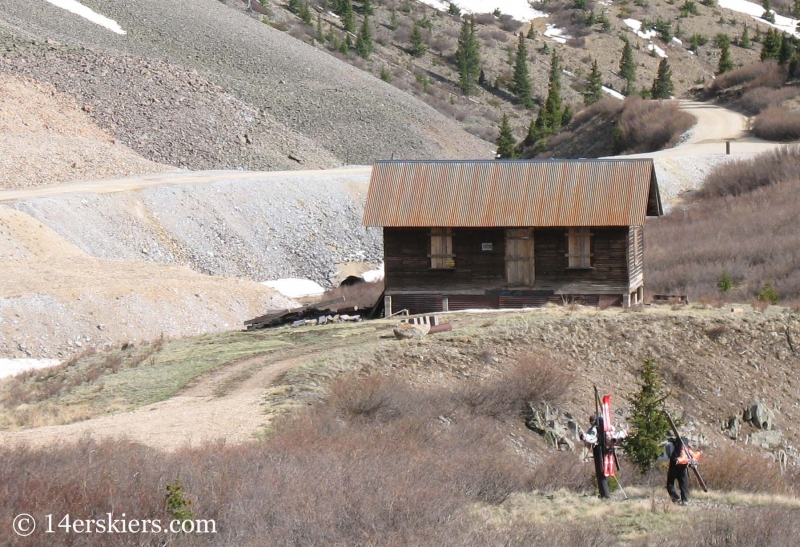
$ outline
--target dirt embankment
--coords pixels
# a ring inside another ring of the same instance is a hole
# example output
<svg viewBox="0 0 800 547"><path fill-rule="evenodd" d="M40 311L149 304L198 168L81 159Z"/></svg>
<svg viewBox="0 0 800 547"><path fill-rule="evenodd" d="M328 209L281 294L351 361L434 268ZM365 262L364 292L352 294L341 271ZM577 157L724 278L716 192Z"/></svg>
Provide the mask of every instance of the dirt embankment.
<svg viewBox="0 0 800 547"><path fill-rule="evenodd" d="M170 167L147 160L116 141L112 135L98 127L85 111L69 96L56 92L54 87L0 72L0 188L22 188L34 186L167 171Z"/></svg>

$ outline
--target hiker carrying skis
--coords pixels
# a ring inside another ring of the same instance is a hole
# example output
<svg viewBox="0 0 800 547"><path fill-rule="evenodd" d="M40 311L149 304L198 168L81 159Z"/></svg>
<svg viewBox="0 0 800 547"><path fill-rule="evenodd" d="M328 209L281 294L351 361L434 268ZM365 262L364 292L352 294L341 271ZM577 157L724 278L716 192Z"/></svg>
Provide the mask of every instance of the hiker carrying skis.
<svg viewBox="0 0 800 547"><path fill-rule="evenodd" d="M607 479L603 469L604 463L602 444L598 440L597 416L592 414L589 418L590 426L586 433L581 433L580 438L592 451L594 461L596 476L600 497L606 499L611 497Z"/></svg>
<svg viewBox="0 0 800 547"><path fill-rule="evenodd" d="M690 461L685 447L680 438L671 438L665 446L665 455L669 462L666 488L673 502L685 505L689 503L688 469ZM680 490L680 497L675 489L674 483L677 479Z"/></svg>

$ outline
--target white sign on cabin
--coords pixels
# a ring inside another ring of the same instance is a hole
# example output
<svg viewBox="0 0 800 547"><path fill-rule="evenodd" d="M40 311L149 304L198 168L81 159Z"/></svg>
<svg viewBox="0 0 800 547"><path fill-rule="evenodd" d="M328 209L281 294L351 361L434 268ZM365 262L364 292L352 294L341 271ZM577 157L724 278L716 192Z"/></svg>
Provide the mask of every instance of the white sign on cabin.
<svg viewBox="0 0 800 547"><path fill-rule="evenodd" d="M491 243L482 243L481 247L482 249L482 251L492 251L493 249L493 244Z"/></svg>

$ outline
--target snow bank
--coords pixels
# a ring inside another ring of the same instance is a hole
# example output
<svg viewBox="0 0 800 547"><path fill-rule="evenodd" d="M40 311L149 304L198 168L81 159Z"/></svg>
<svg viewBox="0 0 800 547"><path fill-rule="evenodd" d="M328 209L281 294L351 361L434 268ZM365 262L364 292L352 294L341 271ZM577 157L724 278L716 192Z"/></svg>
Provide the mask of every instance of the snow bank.
<svg viewBox="0 0 800 547"><path fill-rule="evenodd" d="M61 360L51 359L4 359L0 358L0 378L4 378L16 375L23 372L34 369L48 368L60 364Z"/></svg>
<svg viewBox="0 0 800 547"><path fill-rule="evenodd" d="M800 36L797 30L797 26L798 20L783 16L775 13L775 24L770 23L761 18L765 11L762 4L752 2L745 0L718 0L719 7L733 11L749 15L756 19L762 24L768 25L793 35Z"/></svg>
<svg viewBox="0 0 800 547"><path fill-rule="evenodd" d="M261 284L271 288L275 290L284 296L290 298L298 298L310 296L315 296L323 294L326 290L321 286L313 281L305 279L288 278L262 282Z"/></svg>
<svg viewBox="0 0 800 547"><path fill-rule="evenodd" d="M645 31L646 32L641 31L642 24L640 20L630 19L624 19L623 22L633 30L635 31L638 36L644 39L651 39L657 35L656 31L652 29Z"/></svg>
<svg viewBox="0 0 800 547"><path fill-rule="evenodd" d="M102 26L120 35L125 35L126 33L117 22L97 13L91 9L81 4L75 0L45 0L57 7L64 9L80 16L92 22Z"/></svg>
<svg viewBox="0 0 800 547"><path fill-rule="evenodd" d="M454 0L452 3L459 7L463 12L470 13L492 13L496 7L502 14L509 15L517 20L525 22L535 18L548 17L545 13L533 9L527 0L496 0L492 1L482 0ZM420 0L421 2L438 10L443 11L447 11L451 2L438 0Z"/></svg>
<svg viewBox="0 0 800 547"><path fill-rule="evenodd" d="M549 37L559 43L565 44L569 36L566 35L564 29L558 28L553 25L548 24L545 33L544 31L544 36Z"/></svg>
<svg viewBox="0 0 800 547"><path fill-rule="evenodd" d="M384 264L382 264L376 269L365 272L360 276L367 282L376 282L384 279L385 273Z"/></svg>
<svg viewBox="0 0 800 547"><path fill-rule="evenodd" d="M602 86L602 91L607 94L613 97L622 100L626 99L624 95L614 90L604 86Z"/></svg>
<svg viewBox="0 0 800 547"><path fill-rule="evenodd" d="M667 58L667 55L663 49L651 42L647 45L647 49L651 51L655 51L655 53L659 56L663 58Z"/></svg>

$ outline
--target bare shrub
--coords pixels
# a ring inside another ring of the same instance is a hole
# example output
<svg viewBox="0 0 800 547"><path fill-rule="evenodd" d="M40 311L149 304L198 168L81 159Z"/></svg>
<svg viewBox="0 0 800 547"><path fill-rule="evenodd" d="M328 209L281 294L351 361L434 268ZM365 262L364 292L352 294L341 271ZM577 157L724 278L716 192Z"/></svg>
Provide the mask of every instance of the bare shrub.
<svg viewBox="0 0 800 547"><path fill-rule="evenodd" d="M674 210L664 217L649 222L645 231L646 245L645 273L650 291L663 294L674 293L687 294L692 300L708 296L714 301L737 301L746 302L754 298L759 288L767 281L771 282L781 298L789 301L800 298L800 250L796 244L798 236L797 213L800 207L797 177L794 182L788 182L734 197L711 197L686 208ZM726 269L735 281L733 287L725 293L720 293L717 285L720 277ZM768 303L755 301L759 305Z"/></svg>
<svg viewBox="0 0 800 547"><path fill-rule="evenodd" d="M757 87L762 87L779 88L786 82L786 71L773 60L767 60L749 65L730 71L718 76L710 86L710 92L714 94L718 94L739 86L745 91Z"/></svg>
<svg viewBox="0 0 800 547"><path fill-rule="evenodd" d="M487 26L495 24L497 20L492 13L480 13L474 15L474 19L476 24Z"/></svg>
<svg viewBox="0 0 800 547"><path fill-rule="evenodd" d="M756 117L753 126L753 131L756 136L767 140L780 141L791 141L800 138L800 111L796 110L791 110L784 107L770 107Z"/></svg>
<svg viewBox="0 0 800 547"><path fill-rule="evenodd" d="M572 37L567 40L566 45L567 45L573 48L580 49L584 48L586 44L586 39L582 36L578 36L576 37Z"/></svg>
<svg viewBox="0 0 800 547"><path fill-rule="evenodd" d="M768 186L800 179L800 146L778 148L758 155L752 158L726 163L715 168L707 177L698 195L705 198L712 197L736 196Z"/></svg>
<svg viewBox="0 0 800 547"><path fill-rule="evenodd" d="M611 118L617 116L622 110L624 102L611 97L604 97L599 101L577 113L574 118L572 124L576 126L582 125L596 117Z"/></svg>
<svg viewBox="0 0 800 547"><path fill-rule="evenodd" d="M516 33L522 26L522 22L521 22L506 14L502 14L498 19L500 26L503 30L507 32Z"/></svg>
<svg viewBox="0 0 800 547"><path fill-rule="evenodd" d="M499 30L494 30L490 32L490 37L494 40L500 43L506 43L509 39L508 34Z"/></svg>
<svg viewBox="0 0 800 547"><path fill-rule="evenodd" d="M782 103L797 96L800 91L794 87L786 87L775 89L764 87L757 87L746 92L739 101L741 107L748 115L755 115L772 106L778 106Z"/></svg>
<svg viewBox="0 0 800 547"><path fill-rule="evenodd" d="M695 124L696 120L692 115L678 109L677 101L649 101L636 97L630 97L625 100L618 124L617 135L614 145L617 153L636 153L660 150L672 146L677 143L681 135Z"/></svg>
<svg viewBox="0 0 800 547"><path fill-rule="evenodd" d="M676 532L659 540L659 544L671 547L701 547L713 545L722 545L742 547L779 547L795 544L800 530L800 521L792 509L751 507L746 511L716 511L692 521L692 526L683 528ZM643 542L637 545L650 545Z"/></svg>
<svg viewBox="0 0 800 547"><path fill-rule="evenodd" d="M703 459L702 473L705 480L714 489L726 491L738 491L750 493L781 494L791 494L791 487L782 475L779 465L773 461L762 456L746 453L738 449L728 448L707 454Z"/></svg>

